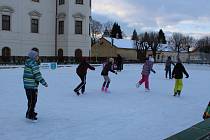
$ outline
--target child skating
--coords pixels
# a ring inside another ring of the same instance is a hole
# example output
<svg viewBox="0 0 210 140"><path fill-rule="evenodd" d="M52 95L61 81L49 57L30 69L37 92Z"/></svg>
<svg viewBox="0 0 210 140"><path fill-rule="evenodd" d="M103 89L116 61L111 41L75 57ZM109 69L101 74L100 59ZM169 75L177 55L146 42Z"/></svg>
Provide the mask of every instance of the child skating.
<svg viewBox="0 0 210 140"><path fill-rule="evenodd" d="M105 64L101 73L102 77L103 75L104 81L104 82L102 86L101 91L109 92L108 91L109 85L111 81L108 75L109 71L113 72L113 73L117 74L117 72L113 70L114 59L113 58L109 58L108 62Z"/></svg>
<svg viewBox="0 0 210 140"><path fill-rule="evenodd" d="M177 62L176 65L175 65L173 70L172 73L173 78L175 78L175 83L174 92L174 96L176 96L178 94L180 96L183 86L183 81L182 83L183 76L183 72L186 76L187 79L189 76L189 75L185 69L185 68L182 63L180 59L181 58L177 58Z"/></svg>
<svg viewBox="0 0 210 140"><path fill-rule="evenodd" d="M138 88L141 84L145 83L145 91L149 91L150 90L149 85L149 79L150 71L152 71L154 73L156 73L155 70L153 70L153 60L148 58L146 58L146 60L143 66L143 68L141 74L142 75L141 79L137 82L136 87Z"/></svg>
<svg viewBox="0 0 210 140"><path fill-rule="evenodd" d="M81 90L82 95L85 91L86 80L87 70L88 69L95 70L95 68L88 63L86 62L85 58L81 58L80 61L80 63L76 70L77 75L80 77L81 81L81 83L74 89L74 93L75 91L78 96L80 95L79 89L80 90Z"/></svg>
<svg viewBox="0 0 210 140"><path fill-rule="evenodd" d="M37 100L38 88L39 83L40 83L46 87L48 87L48 85L44 79L43 79L41 74L39 70L39 66L38 61L39 59L38 52L31 50L28 55L28 58L25 63L23 78L24 86L28 102L28 108L26 114L26 118L33 120L37 120L37 113L35 112L35 108Z"/></svg>
<svg viewBox="0 0 210 140"><path fill-rule="evenodd" d="M168 78L171 79L172 79L171 72L171 65L175 66L175 65L171 59L171 58L169 55L167 61L166 59L165 68L165 76L166 80L168 75L170 76Z"/></svg>

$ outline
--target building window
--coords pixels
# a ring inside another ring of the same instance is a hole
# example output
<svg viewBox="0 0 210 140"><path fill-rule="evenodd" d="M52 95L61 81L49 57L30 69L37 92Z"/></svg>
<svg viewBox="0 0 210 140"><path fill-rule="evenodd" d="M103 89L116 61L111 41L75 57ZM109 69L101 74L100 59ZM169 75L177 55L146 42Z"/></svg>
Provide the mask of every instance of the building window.
<svg viewBox="0 0 210 140"><path fill-rule="evenodd" d="M39 2L39 0L31 0L34 2Z"/></svg>
<svg viewBox="0 0 210 140"><path fill-rule="evenodd" d="M82 21L75 21L75 34L82 34Z"/></svg>
<svg viewBox="0 0 210 140"><path fill-rule="evenodd" d="M31 33L38 33L39 21L38 19L31 19Z"/></svg>
<svg viewBox="0 0 210 140"><path fill-rule="evenodd" d="M63 57L63 49L58 49L58 57Z"/></svg>
<svg viewBox="0 0 210 140"><path fill-rule="evenodd" d="M58 33L60 34L64 34L64 21L59 21L59 29Z"/></svg>
<svg viewBox="0 0 210 140"><path fill-rule="evenodd" d="M8 15L2 15L2 30L10 31L10 16Z"/></svg>
<svg viewBox="0 0 210 140"><path fill-rule="evenodd" d="M76 4L83 4L83 0L76 0Z"/></svg>
<svg viewBox="0 0 210 140"><path fill-rule="evenodd" d="M80 49L76 49L75 52L75 57L79 59L80 58L82 57L82 50Z"/></svg>
<svg viewBox="0 0 210 140"><path fill-rule="evenodd" d="M59 0L59 5L64 5L65 4L65 0Z"/></svg>
<svg viewBox="0 0 210 140"><path fill-rule="evenodd" d="M2 60L5 62L10 62L11 56L11 49L9 47L6 47L2 48Z"/></svg>

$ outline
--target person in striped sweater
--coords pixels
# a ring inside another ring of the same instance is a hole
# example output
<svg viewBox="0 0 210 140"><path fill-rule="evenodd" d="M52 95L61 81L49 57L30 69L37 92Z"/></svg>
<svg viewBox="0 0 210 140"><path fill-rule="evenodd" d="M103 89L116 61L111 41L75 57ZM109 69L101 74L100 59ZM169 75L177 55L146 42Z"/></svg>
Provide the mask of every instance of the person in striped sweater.
<svg viewBox="0 0 210 140"><path fill-rule="evenodd" d="M31 50L28 55L28 59L26 60L24 69L23 80L25 90L28 102L28 108L26 114L26 118L33 120L37 120L37 116L36 118L37 113L35 112L35 108L37 100L38 88L39 83L40 83L46 87L48 87L48 85L44 79L43 78L40 72L39 67L38 61L39 59L38 52L33 50Z"/></svg>
<svg viewBox="0 0 210 140"><path fill-rule="evenodd" d="M141 79L137 82L136 87L138 88L141 84L145 82L145 91L149 91L150 90L149 85L149 79L150 71L152 71L154 73L156 73L154 69L153 71L153 65L154 61L152 58L148 59L150 58L146 58L146 60L143 66L143 68L141 74L142 75Z"/></svg>
<svg viewBox="0 0 210 140"><path fill-rule="evenodd" d="M210 118L210 100L207 106L205 112L204 110L203 119L205 120L209 118Z"/></svg>

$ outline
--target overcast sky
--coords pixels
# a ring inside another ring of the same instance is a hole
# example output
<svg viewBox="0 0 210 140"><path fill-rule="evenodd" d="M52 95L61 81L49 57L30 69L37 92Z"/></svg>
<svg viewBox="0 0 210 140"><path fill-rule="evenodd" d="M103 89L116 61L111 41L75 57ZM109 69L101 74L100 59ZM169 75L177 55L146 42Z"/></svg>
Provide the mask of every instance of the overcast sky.
<svg viewBox="0 0 210 140"><path fill-rule="evenodd" d="M160 28L162 28L164 32L179 32L198 36L203 35L210 34L210 0L103 0L105 1L99 0L92 0L92 15L93 19L100 21L102 23L109 21L117 22L120 24L121 28L127 35L131 35L134 29L139 33L146 31L159 31Z"/></svg>

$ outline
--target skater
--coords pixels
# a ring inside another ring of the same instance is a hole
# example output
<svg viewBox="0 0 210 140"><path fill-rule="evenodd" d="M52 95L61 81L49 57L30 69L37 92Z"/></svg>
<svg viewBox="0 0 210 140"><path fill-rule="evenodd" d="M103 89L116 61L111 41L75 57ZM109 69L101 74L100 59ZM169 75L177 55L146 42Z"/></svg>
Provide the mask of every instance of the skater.
<svg viewBox="0 0 210 140"><path fill-rule="evenodd" d="M142 77L139 81L139 83L138 81L136 85L137 89L144 81L145 83L145 91L149 91L150 90L149 85L149 79L150 71L152 71L154 73L156 73L154 69L153 71L153 62L154 59L150 57L151 58L146 58L146 60L143 66L143 68L141 73Z"/></svg>
<svg viewBox="0 0 210 140"><path fill-rule="evenodd" d="M79 97L80 93L79 90L81 90L81 93L84 94L85 90L86 80L87 70L88 68L92 70L95 70L95 68L91 66L91 65L86 62L85 58L81 58L80 60L80 64L78 66L76 70L77 75L80 77L81 81L81 82L74 90L74 91Z"/></svg>
<svg viewBox="0 0 210 140"><path fill-rule="evenodd" d="M175 65L173 70L172 73L173 78L175 78L175 83L174 92L174 96L176 96L178 94L180 96L183 86L183 81L182 83L183 76L183 72L186 76L187 79L189 76L189 75L185 69L185 68L182 63L180 59L181 58L177 58L177 62L176 65Z"/></svg>
<svg viewBox="0 0 210 140"><path fill-rule="evenodd" d="M169 75L169 79L172 79L171 72L171 65L173 64L174 67L175 65L171 59L171 58L169 55L167 61L166 59L165 68L165 78L167 79L168 74Z"/></svg>
<svg viewBox="0 0 210 140"><path fill-rule="evenodd" d="M120 54L118 54L116 59L117 71L121 71L123 69L122 56L121 58Z"/></svg>
<svg viewBox="0 0 210 140"><path fill-rule="evenodd" d="M32 48L32 50L37 52L39 56L39 50L36 48ZM41 63L41 61L39 57L37 61L36 59L37 64L40 65Z"/></svg>
<svg viewBox="0 0 210 140"><path fill-rule="evenodd" d="M40 83L46 87L48 87L48 85L44 79L43 79L39 69L39 66L37 62L39 59L38 52L31 50L28 55L28 59L26 60L24 69L23 80L25 90L28 102L28 108L26 114L26 118L33 120L37 120L37 113L35 112L35 108L37 100L38 88L39 83Z"/></svg>
<svg viewBox="0 0 210 140"><path fill-rule="evenodd" d="M101 74L104 78L104 82L102 86L102 89L100 90L107 92L108 92L109 85L111 81L108 75L109 71L113 72L113 73L117 74L117 72L113 70L112 64L113 66L114 62L114 59L113 58L109 58L108 62L105 64L101 73Z"/></svg>
<svg viewBox="0 0 210 140"><path fill-rule="evenodd" d="M209 100L208 107L207 105L205 112L204 110L203 118L204 120L210 118L210 102Z"/></svg>

